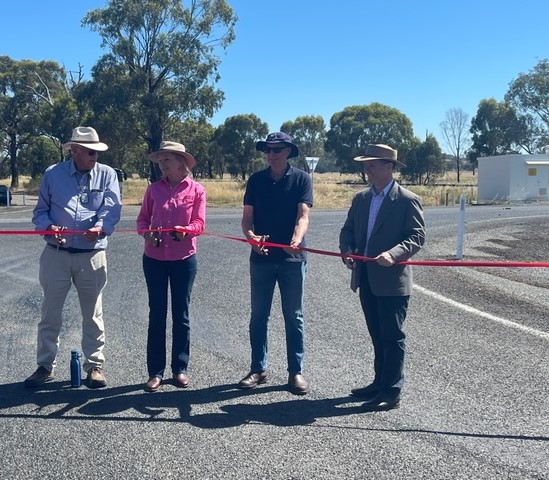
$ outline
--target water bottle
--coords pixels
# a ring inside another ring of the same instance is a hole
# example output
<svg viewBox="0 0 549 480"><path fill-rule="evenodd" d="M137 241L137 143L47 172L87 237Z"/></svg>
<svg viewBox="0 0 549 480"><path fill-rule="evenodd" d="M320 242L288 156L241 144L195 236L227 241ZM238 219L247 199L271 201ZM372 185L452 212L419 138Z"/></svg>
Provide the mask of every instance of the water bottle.
<svg viewBox="0 0 549 480"><path fill-rule="evenodd" d="M80 354L77 349L73 349L71 352L70 370L71 376L71 386L76 388L81 386L81 371Z"/></svg>

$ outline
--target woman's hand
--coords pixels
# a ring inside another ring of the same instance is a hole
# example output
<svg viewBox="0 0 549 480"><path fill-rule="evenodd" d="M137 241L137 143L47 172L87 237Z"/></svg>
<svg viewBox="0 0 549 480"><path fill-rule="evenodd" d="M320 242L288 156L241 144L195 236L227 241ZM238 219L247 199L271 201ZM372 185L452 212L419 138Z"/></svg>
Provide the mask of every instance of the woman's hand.
<svg viewBox="0 0 549 480"><path fill-rule="evenodd" d="M160 232L158 231L146 231L143 235L144 238L147 243L155 247L159 247L161 243Z"/></svg>
<svg viewBox="0 0 549 480"><path fill-rule="evenodd" d="M185 231L185 227L184 227L177 225L174 228L174 230L170 231L170 235L173 240L176 241L181 241L187 234Z"/></svg>

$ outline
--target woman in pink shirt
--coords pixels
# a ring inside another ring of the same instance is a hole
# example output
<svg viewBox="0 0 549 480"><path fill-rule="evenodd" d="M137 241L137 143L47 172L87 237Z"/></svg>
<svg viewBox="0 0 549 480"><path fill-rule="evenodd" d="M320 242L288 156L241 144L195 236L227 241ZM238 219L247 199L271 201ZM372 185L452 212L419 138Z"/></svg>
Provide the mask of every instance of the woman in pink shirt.
<svg viewBox="0 0 549 480"><path fill-rule="evenodd" d="M148 291L149 303L149 319L147 345L147 364L149 379L145 385L145 390L151 392L157 391L162 383L166 366L166 330L168 303L168 284L170 288L172 316L172 335L171 368L175 385L181 388L189 387L188 367L190 347L190 329L189 308L191 292L197 270L196 249L196 237L202 233L205 223L206 196L204 187L190 177L191 170L196 164L194 157L185 151L184 144L168 141L163 141L159 150L148 155L151 161L158 163L164 177L147 187L136 223L138 231L144 238L143 269Z"/></svg>

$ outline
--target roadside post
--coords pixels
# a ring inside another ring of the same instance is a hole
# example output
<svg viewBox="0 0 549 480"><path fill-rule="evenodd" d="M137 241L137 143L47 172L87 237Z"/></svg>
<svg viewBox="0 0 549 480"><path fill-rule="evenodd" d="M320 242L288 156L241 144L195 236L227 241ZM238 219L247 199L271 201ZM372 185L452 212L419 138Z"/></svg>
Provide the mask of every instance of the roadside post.
<svg viewBox="0 0 549 480"><path fill-rule="evenodd" d="M314 183L314 172L319 161L319 157L305 157L308 167L311 173L311 178L313 185Z"/></svg>
<svg viewBox="0 0 549 480"><path fill-rule="evenodd" d="M460 197L459 208L457 225L456 244L456 248L455 259L459 260L463 259L464 230L465 212L465 195L462 193Z"/></svg>

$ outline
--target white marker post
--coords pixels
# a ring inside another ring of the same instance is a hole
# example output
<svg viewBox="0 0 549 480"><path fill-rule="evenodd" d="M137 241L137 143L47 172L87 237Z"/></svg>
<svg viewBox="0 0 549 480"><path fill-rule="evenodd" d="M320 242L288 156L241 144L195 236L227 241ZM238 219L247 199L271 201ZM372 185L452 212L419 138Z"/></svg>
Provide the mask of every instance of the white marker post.
<svg viewBox="0 0 549 480"><path fill-rule="evenodd" d="M459 203L460 207L458 215L457 229L456 240L456 250L455 259L459 260L463 259L464 230L465 212L465 195L461 194Z"/></svg>
<svg viewBox="0 0 549 480"><path fill-rule="evenodd" d="M305 157L309 170L310 168L312 182L314 183L314 179L313 175L317 165L319 161L319 157Z"/></svg>

